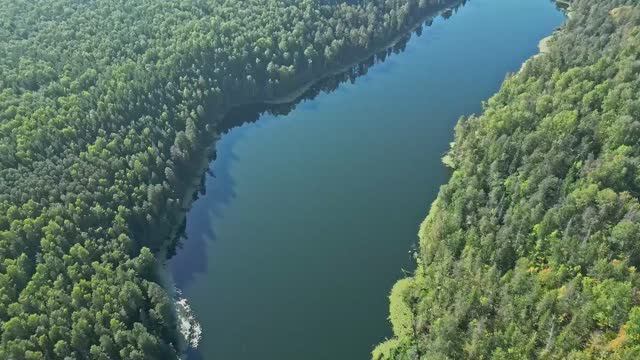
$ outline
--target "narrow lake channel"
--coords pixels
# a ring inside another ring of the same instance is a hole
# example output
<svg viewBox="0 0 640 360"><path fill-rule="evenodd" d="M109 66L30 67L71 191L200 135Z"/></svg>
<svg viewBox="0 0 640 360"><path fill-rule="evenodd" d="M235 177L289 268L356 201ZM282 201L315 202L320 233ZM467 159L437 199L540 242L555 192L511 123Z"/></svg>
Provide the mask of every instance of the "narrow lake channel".
<svg viewBox="0 0 640 360"><path fill-rule="evenodd" d="M508 72L516 72L527 58L537 53L537 42L563 23L564 16L550 0L470 0L447 19L439 17L417 37L414 33L403 51L373 65L353 82L343 82L337 89L300 102L286 115L262 114L258 120L233 127L220 138L204 189L187 216L184 244L167 264L175 281L189 302L203 329L199 350L188 353L189 359L252 360L367 360L374 345L392 334L388 322L388 294L393 283L414 267L408 251L416 243L417 229L441 186L449 176L440 159L452 140L455 123L461 115L480 112L482 103L497 90ZM228 120L239 123L243 115L241 109Z"/></svg>

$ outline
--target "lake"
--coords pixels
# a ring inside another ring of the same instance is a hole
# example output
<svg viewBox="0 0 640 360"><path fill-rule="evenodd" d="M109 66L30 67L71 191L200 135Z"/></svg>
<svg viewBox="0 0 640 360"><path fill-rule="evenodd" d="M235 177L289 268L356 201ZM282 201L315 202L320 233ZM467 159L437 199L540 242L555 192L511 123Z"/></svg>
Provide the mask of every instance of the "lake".
<svg viewBox="0 0 640 360"><path fill-rule="evenodd" d="M525 60L537 52L537 42L563 23L564 16L550 0L471 0L447 19L439 17L417 37L414 33L403 51L371 66L366 74L298 104L286 115L263 114L257 120L230 128L217 142L215 158L204 181L206 193L200 195L187 215L184 244L167 264L178 287L182 290L202 326L203 337L198 350L189 352L189 359L348 360L369 358L372 347L392 334L388 320L388 294L394 282L414 267L409 251L417 241L417 231L438 191L450 174L440 161L453 137L453 127L460 116L481 111L481 102L496 92L507 73L517 71ZM241 123L247 114L256 112L251 108L230 113L228 123Z"/></svg>

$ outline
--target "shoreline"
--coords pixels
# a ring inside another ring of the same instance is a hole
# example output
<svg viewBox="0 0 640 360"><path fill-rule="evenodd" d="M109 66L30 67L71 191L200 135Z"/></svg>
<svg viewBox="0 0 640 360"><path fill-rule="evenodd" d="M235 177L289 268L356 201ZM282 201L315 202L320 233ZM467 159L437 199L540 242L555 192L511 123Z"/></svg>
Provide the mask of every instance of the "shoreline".
<svg viewBox="0 0 640 360"><path fill-rule="evenodd" d="M512 74L507 74L507 78L520 75L528 63L533 60L550 52L551 51L550 44L556 34L564 29L573 16L569 3L565 1L557 0L554 2L566 5L566 8L559 8L565 14L565 19L561 26L549 35L542 38L538 43L538 52L525 60L518 71ZM407 302L400 296L394 296L394 290L398 287L403 287L405 282L411 285L406 287L413 286L414 282L421 276L424 277L425 271L420 262L417 262L417 267L413 274L406 275L395 282L391 291L389 304L390 308L390 318L394 317L394 309L406 309ZM394 331L390 338L386 338L375 346L372 353L376 359L375 354L381 357L385 355L389 356L390 351L399 347L399 333ZM418 233L418 250L428 224L434 213L434 209L440 206L441 197L439 193L436 197L419 226ZM454 140L447 151L441 158L441 162L444 166L450 168L453 172L456 166L451 154L456 143ZM410 316L416 316L411 307ZM415 337L415 327L411 336ZM451 180L450 179L442 185L448 184ZM484 105L481 114L485 113ZM495 96L500 90L490 96ZM408 326L402 325L406 327L412 327L410 323ZM500 86L504 86L504 81ZM404 320L401 316L397 317Z"/></svg>
<svg viewBox="0 0 640 360"><path fill-rule="evenodd" d="M255 100L256 101L244 101L229 105L224 111L215 115L213 120L209 123L216 125L222 121L235 109L246 106L255 105L280 105L292 103L299 99L314 86L334 76L344 73L353 67L364 62L369 58L396 45L405 37L412 34L418 27L430 18L434 18L442 14L442 12L449 8L443 8L423 17L413 25L409 27L400 34L394 37L382 45L376 47L365 55L361 56L345 65L338 65L334 70L329 70L321 75L316 76L293 89L287 93L271 98ZM207 146L204 150L209 150L219 136L215 136L213 143ZM194 191L189 191L185 196L192 194L198 189L191 189ZM188 201L182 204L189 208L191 204ZM199 173L202 174L206 169L206 165Z"/></svg>
<svg viewBox="0 0 640 360"><path fill-rule="evenodd" d="M538 43L538 52L527 59L523 62L519 70L514 74L517 75L521 74L524 69L529 62L533 60L550 52L550 43L553 39L556 34L565 26L566 26L567 22L571 20L573 14L570 7L570 4L559 1L555 1L558 3L567 4L567 7L561 9L565 15L566 19L562 26L558 29L554 30L551 34L541 39Z"/></svg>
<svg viewBox="0 0 640 360"><path fill-rule="evenodd" d="M211 114L212 119L208 123L215 126L220 124L233 110L241 107L253 105L278 105L294 103L303 96L316 85L334 76L345 73L355 66L362 63L372 56L392 48L406 37L410 37L417 29L430 19L434 19L462 2L453 0L448 6L444 6L428 13L402 31L397 35L368 51L363 55L343 65L337 65L334 69L330 69L320 75L315 76L285 94L271 98L261 99L253 101L244 101L226 106L224 110L216 114ZM201 329L197 319L191 311L186 313L180 309L189 307L188 300L174 282L172 274L168 267L168 250L180 233L182 224L171 231L161 249L156 253L156 257L159 261L158 275L161 280L161 284L174 301L174 311L179 325L177 329L182 338L184 348L179 349L182 357L188 349L193 349L192 345L193 333L183 332L183 329L197 328L199 338ZM207 143L196 155L194 161L200 163L190 182L185 188L181 201L181 206L183 210L177 213L176 217L185 219L193 204L198 199L197 194L200 190L202 177L206 172L212 160L211 155L221 134L216 132L204 136L209 136Z"/></svg>
<svg viewBox="0 0 640 360"><path fill-rule="evenodd" d="M546 54L550 52L549 44L556 32L555 30L552 34L541 39L538 44L538 53L535 54L523 62L520 68L516 73L516 75L520 74L524 69L529 62L537 58Z"/></svg>
<svg viewBox="0 0 640 360"><path fill-rule="evenodd" d="M409 36L421 25L429 19L434 19L452 7L446 7L438 10L424 16L414 24L408 27L399 34L380 45L373 48L372 50L366 51L367 54L359 57L345 65L337 65L335 69L330 69L321 75L318 75L314 77L285 94L265 99L248 102L243 102L232 105L222 118L225 118L230 111L238 107L258 104L271 105L277 105L293 103L300 98L315 85L329 78L346 72L355 66L364 62L370 57L387 50L398 44L405 37ZM461 2L453 1L457 4Z"/></svg>
<svg viewBox="0 0 640 360"><path fill-rule="evenodd" d="M373 50L353 61L345 65L340 65L336 68L313 78L285 94L268 99L264 99L253 101L245 101L230 105L223 111L217 114L212 114L213 119L209 124L218 125L234 110L240 107L260 104L269 105L279 105L292 103L299 99L314 86L325 80L337 75L344 73L353 67L365 61L369 58L396 45L406 36L410 35L423 23L430 18L434 18L442 14L449 7L445 7L423 17L413 25L384 44L377 47ZM198 161L202 163L199 167L198 176L192 179L192 184L186 188L181 204L183 208L188 208L188 210L182 211L181 214L187 214L194 202L193 195L199 190L201 177L206 171L210 162L209 156L202 156ZM213 147L221 134L214 134L209 145L205 146L198 154L208 154ZM162 249L161 254L166 255L166 249Z"/></svg>
<svg viewBox="0 0 640 360"><path fill-rule="evenodd" d="M439 10L438 13L423 17L420 22L406 30L401 34L393 38L384 44L375 48L366 55L360 57L347 65L341 66L322 75L315 77L288 93L271 99L262 100L255 103L246 103L238 106L245 106L253 104L257 104L276 105L293 103L301 97L314 86L323 81L329 78L346 72L355 66L364 62L370 57L387 50L398 44L404 37L409 36L422 24L431 16L438 16L443 10Z"/></svg>

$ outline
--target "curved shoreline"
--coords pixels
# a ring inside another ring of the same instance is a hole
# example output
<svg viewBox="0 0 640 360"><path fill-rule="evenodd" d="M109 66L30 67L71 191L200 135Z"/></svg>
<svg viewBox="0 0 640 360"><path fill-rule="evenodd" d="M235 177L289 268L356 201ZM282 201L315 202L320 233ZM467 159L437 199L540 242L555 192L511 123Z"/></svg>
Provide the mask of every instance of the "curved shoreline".
<svg viewBox="0 0 640 360"><path fill-rule="evenodd" d="M388 41L366 52L366 55L361 56L345 65L339 65L334 69L326 72L320 75L316 76L287 93L270 99L263 99L251 102L244 102L232 105L222 118L224 118L232 110L239 107L258 104L271 105L289 104L294 102L300 98L314 86L334 76L342 74L348 71L355 66L362 63L371 57L376 55L393 47L402 41L405 37L409 36L421 26L425 22L430 19L434 19L446 11L462 3L461 1L452 1L449 7L446 6L424 16L419 20Z"/></svg>
<svg viewBox="0 0 640 360"><path fill-rule="evenodd" d="M216 114L211 114L210 124L215 126L220 124L236 109L247 106L256 105L278 105L291 104L300 99L315 86L335 76L346 73L355 66L364 62L368 59L399 44L404 38L409 37L421 26L427 21L431 20L460 5L463 1L457 0L449 3L431 11L384 43L369 50L363 55L344 65L338 65L334 68L314 77L298 86L294 89L280 96L252 101L243 101L225 107L226 109ZM192 341L194 334L181 332L182 329L194 328L201 332L197 319L194 314L190 312L186 313L180 309L188 305L188 300L182 293L173 280L173 276L167 266L167 255L171 245L180 234L181 224L171 231L164 245L156 255L160 262L159 275L162 281L161 285L170 293L174 300L174 310L177 316L178 323L185 326L179 326L178 331L183 338L183 349L179 349L184 354L189 349L194 349ZM177 217L184 217L186 222L186 216L197 199L197 194L200 189L202 177L206 172L212 159L211 155L221 134L213 133L202 150L196 153L197 157L194 161L200 163L197 167L198 171L194 172L191 183L187 185L182 196L182 211L176 214ZM199 339L199 333L194 336Z"/></svg>
<svg viewBox="0 0 640 360"><path fill-rule="evenodd" d="M550 42L556 34L561 29L557 29L549 35L541 39L538 44L538 52L523 62L519 70L515 74L517 75L521 73L529 62L541 56L550 52ZM564 27L567 21L571 20L572 16L569 5L565 8L562 8L563 13L564 12L566 19L562 27ZM560 3L560 0L555 2Z"/></svg>
<svg viewBox="0 0 640 360"><path fill-rule="evenodd" d="M549 52L549 42L553 37L555 33L555 32L550 35L545 37L539 41L538 46L538 53L535 54L523 62L520 68L516 74L518 74L522 72L527 64L531 61Z"/></svg>
<svg viewBox="0 0 640 360"><path fill-rule="evenodd" d="M390 318L395 317L399 323L398 327L402 327L411 329L413 336L416 336L412 318L416 315L412 307L407 315L406 310L408 305L402 296L394 296L394 291L401 292L400 288L413 286L420 273L424 274L424 269L418 261L415 272L398 280L392 287L389 304L390 308ZM568 2L556 0L556 4L561 3L567 7L559 7L565 18L561 26L555 30L549 35L542 38L538 43L538 52L525 60L518 71L512 74L507 74L507 77L516 76L520 75L527 64L531 61L550 52L550 42L558 32L562 30L571 19L573 15L570 6ZM389 353L400 343L398 335L395 330L391 338L386 338L376 345L372 353L374 359L386 359ZM426 215L423 219L419 226L418 233L418 248L420 248L420 243L425 235L426 227L435 210L440 206L441 197L439 194L431 205ZM444 166L454 170L456 166L451 154L456 142L454 141L450 143L450 149L442 156L441 161ZM444 185L449 184L449 179ZM397 312L394 317L394 311Z"/></svg>
<svg viewBox="0 0 640 360"><path fill-rule="evenodd" d="M342 74L357 65L362 63L371 57L396 45L405 37L410 35L423 23L440 15L445 11L451 8L451 6L445 6L424 16L414 24L395 37L370 51L366 54L351 62L345 65L340 65L333 69L311 79L285 94L268 99L263 99L252 101L243 101L228 106L227 109L217 114L212 114L213 119L209 123L213 125L218 125L234 110L241 107L255 105L277 105L290 104L298 100L316 85L334 76ZM190 209L194 201L193 196L198 190L200 179L207 169L210 161L209 156L202 156L198 161L202 163L197 173L197 177L193 178L191 186L187 187L183 195L182 204L183 209L188 209L180 213L185 215ZM212 141L201 150L198 154L208 154L215 145L216 141L220 134L214 134ZM461 1L452 1L452 7L462 3ZM174 234L168 238L172 238L178 233L174 228Z"/></svg>
<svg viewBox="0 0 640 360"><path fill-rule="evenodd" d="M377 47L366 55L362 56L346 65L339 66L336 68L313 78L309 80L287 93L276 97L251 101L245 101L230 105L223 111L217 114L212 114L213 119L209 123L213 125L218 125L236 109L247 106L258 105L277 105L292 104L302 97L315 86L332 77L338 75L343 74L355 66L362 63L371 57L396 45L405 37L409 35L419 27L425 21L442 13L447 8L444 8L424 17L418 22L402 33L383 45ZM200 162L205 161L200 167L200 171L197 172L198 176L193 179L192 184L185 192L182 202L183 208L188 209L181 213L186 214L190 209L194 200L189 198L198 190L199 184L202 174L206 172L210 161L209 156L205 156L199 159ZM216 141L220 134L215 134L210 144L206 146L199 154L208 154L215 145Z"/></svg>

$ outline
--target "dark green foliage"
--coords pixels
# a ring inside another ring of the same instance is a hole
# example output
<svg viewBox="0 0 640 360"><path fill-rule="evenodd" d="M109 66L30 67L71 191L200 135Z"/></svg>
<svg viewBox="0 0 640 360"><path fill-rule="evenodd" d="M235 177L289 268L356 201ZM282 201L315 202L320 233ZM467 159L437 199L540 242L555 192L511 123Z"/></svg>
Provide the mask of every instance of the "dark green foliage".
<svg viewBox="0 0 640 360"><path fill-rule="evenodd" d="M485 104L483 116L462 119L456 127L456 141L447 159L454 169L451 180L442 189L420 231L420 255L416 272L404 295L394 301L403 301L412 308L414 332L402 332L374 352L374 357L400 359L640 359L640 278L636 269L640 261L640 5L634 0L577 0L571 3L568 24L551 39L549 52L530 61L521 72L507 79L499 92Z"/></svg>
<svg viewBox="0 0 640 360"><path fill-rule="evenodd" d="M263 1L186 0L182 1L148 0L134 1L0 0L0 359L134 359L175 358L179 345L171 297L159 285L154 253L166 247L181 220L193 179L198 177L205 147L215 138L217 120L234 105L275 98L359 58L415 25L423 16L443 5L441 0L371 0L323 3L309 0Z"/></svg>

